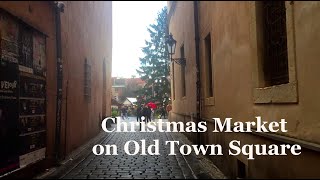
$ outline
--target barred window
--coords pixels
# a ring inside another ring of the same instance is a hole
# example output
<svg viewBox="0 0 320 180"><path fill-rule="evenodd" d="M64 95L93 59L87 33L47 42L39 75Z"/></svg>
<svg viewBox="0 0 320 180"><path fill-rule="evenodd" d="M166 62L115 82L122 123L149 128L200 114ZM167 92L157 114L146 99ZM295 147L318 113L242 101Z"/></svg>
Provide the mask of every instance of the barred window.
<svg viewBox="0 0 320 180"><path fill-rule="evenodd" d="M206 75L207 93L207 97L213 97L213 80L212 76L213 74L212 65L211 48L211 37L210 32L205 38L205 51L206 71Z"/></svg>
<svg viewBox="0 0 320 180"><path fill-rule="evenodd" d="M262 17L261 18L262 22L261 22L263 34L263 67L265 83L266 86L270 86L282 84L285 84L289 82L288 65L287 39L286 14L286 9L284 1L263 1L261 5L262 5L261 12Z"/></svg>
<svg viewBox="0 0 320 180"><path fill-rule="evenodd" d="M84 70L84 94L85 98L89 103L91 100L91 65L89 64L87 59L85 59Z"/></svg>

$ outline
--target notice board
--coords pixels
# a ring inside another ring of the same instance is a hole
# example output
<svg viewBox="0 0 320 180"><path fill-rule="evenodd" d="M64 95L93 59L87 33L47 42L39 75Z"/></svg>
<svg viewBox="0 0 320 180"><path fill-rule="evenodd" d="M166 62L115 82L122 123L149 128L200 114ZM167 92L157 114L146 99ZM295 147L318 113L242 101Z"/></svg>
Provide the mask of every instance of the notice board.
<svg viewBox="0 0 320 180"><path fill-rule="evenodd" d="M0 152L0 176L15 169L22 168L45 158L46 150L46 36L37 30L13 16L0 8L0 51L1 55L0 64L0 141L1 145Z"/></svg>

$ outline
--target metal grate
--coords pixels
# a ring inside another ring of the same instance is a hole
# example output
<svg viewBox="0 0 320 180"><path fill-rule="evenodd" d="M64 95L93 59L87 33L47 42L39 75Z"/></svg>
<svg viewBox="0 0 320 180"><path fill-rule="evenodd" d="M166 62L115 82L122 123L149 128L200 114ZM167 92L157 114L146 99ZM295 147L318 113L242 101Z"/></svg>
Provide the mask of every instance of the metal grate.
<svg viewBox="0 0 320 180"><path fill-rule="evenodd" d="M89 64L87 59L85 59L85 64L84 64L85 69L84 74L85 72L84 81L84 93L85 99L89 102L91 102L91 65Z"/></svg>
<svg viewBox="0 0 320 180"><path fill-rule="evenodd" d="M213 72L212 65L211 48L211 36L212 35L208 34L205 39L206 61L207 70L206 74L207 78L207 97L213 97L213 80L212 76Z"/></svg>
<svg viewBox="0 0 320 180"><path fill-rule="evenodd" d="M275 85L284 84L289 82L288 69L287 39L286 24L286 10L284 1L262 1L263 6L262 13L263 13L264 33L265 56L264 67L265 77L267 84L271 85Z"/></svg>

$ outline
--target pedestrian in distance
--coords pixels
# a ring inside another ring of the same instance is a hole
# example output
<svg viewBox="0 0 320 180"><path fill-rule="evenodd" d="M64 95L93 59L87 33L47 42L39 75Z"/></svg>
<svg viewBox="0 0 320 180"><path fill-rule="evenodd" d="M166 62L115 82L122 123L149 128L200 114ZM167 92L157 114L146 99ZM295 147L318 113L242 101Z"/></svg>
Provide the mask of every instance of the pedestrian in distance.
<svg viewBox="0 0 320 180"><path fill-rule="evenodd" d="M164 107L165 106L162 106L160 112L161 110L160 120L162 117L166 118L166 111Z"/></svg>
<svg viewBox="0 0 320 180"><path fill-rule="evenodd" d="M142 111L142 107L139 105L136 111L137 117L137 122L141 122Z"/></svg>
<svg viewBox="0 0 320 180"><path fill-rule="evenodd" d="M149 106L148 108L147 104L145 104L142 110L142 116L146 117L145 118L145 122L148 122L149 120Z"/></svg>
<svg viewBox="0 0 320 180"><path fill-rule="evenodd" d="M121 116L124 121L127 116L127 114L125 106L123 106L121 110Z"/></svg>
<svg viewBox="0 0 320 180"><path fill-rule="evenodd" d="M152 119L151 120L152 114L152 110L148 105L147 108L147 114L148 118L147 118L150 123Z"/></svg>

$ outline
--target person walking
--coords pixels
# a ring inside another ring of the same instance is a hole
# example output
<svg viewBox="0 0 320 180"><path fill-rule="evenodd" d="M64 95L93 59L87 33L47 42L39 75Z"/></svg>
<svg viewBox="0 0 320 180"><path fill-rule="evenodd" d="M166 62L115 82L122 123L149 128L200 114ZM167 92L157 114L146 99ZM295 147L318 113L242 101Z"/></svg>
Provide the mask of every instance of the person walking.
<svg viewBox="0 0 320 180"><path fill-rule="evenodd" d="M151 111L150 116L150 121L154 120L154 109L150 108Z"/></svg>
<svg viewBox="0 0 320 180"><path fill-rule="evenodd" d="M147 118L149 121L150 123L152 119L151 120L152 110L148 105L147 107L147 114L148 118Z"/></svg>
<svg viewBox="0 0 320 180"><path fill-rule="evenodd" d="M129 119L128 115L129 111L129 109L126 105L125 108L125 113L126 111L125 116L127 120Z"/></svg>
<svg viewBox="0 0 320 180"><path fill-rule="evenodd" d="M165 120L166 116L166 111L164 107L165 106L162 106L160 112L161 110L160 120L163 116Z"/></svg>
<svg viewBox="0 0 320 180"><path fill-rule="evenodd" d="M136 111L137 118L137 122L141 122L142 111L142 107L139 105Z"/></svg>
<svg viewBox="0 0 320 180"><path fill-rule="evenodd" d="M145 122L149 122L149 106L148 108L147 104L145 104L142 111L142 116L146 117L145 118Z"/></svg>
<svg viewBox="0 0 320 180"><path fill-rule="evenodd" d="M127 117L126 107L125 109L124 105L121 110L121 116L123 120Z"/></svg>

